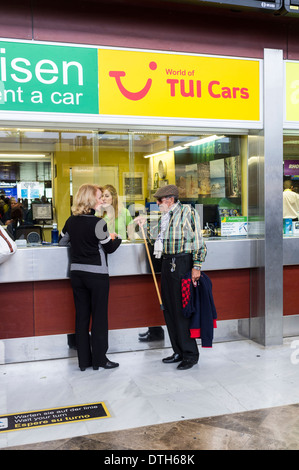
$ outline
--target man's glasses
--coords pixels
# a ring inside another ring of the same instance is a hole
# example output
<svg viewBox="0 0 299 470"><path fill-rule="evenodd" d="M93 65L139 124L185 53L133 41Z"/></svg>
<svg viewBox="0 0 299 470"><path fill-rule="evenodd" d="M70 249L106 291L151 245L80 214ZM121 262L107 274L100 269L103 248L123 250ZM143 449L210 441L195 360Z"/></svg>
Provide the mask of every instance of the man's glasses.
<svg viewBox="0 0 299 470"><path fill-rule="evenodd" d="M157 202L161 203L162 202L164 201L162 200L167 200L171 198L173 196L164 196L166 197L158 198L157 197Z"/></svg>

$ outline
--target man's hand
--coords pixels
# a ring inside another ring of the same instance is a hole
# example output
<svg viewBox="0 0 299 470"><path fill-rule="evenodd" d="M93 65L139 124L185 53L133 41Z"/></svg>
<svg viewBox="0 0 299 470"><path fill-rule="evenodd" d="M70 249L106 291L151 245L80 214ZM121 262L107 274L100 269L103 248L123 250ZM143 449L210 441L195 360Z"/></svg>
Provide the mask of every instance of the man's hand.
<svg viewBox="0 0 299 470"><path fill-rule="evenodd" d="M197 283L200 278L201 274L201 271L196 269L192 268L191 275L192 282L195 287L196 287Z"/></svg>
<svg viewBox="0 0 299 470"><path fill-rule="evenodd" d="M145 224L147 220L146 216L144 215L140 215L136 217L133 221L141 227L143 227Z"/></svg>

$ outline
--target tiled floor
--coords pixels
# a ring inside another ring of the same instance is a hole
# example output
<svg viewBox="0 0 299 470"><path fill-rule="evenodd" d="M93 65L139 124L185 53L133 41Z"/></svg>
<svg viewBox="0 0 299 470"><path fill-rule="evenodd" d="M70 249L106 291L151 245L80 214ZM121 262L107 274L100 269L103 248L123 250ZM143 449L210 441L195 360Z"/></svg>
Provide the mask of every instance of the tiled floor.
<svg viewBox="0 0 299 470"><path fill-rule="evenodd" d="M0 448L5 449L129 449L133 450L144 449L299 449L299 365L296 351L299 347L298 338L285 338L283 345L265 348L253 342L245 340L214 344L213 349L202 349L199 364L187 371L178 371L175 365L165 365L160 361L172 351L166 348L110 354L110 358L119 362L121 367L112 370L80 371L75 357L62 359L0 365L0 415L98 402L104 402L111 416L106 418L10 432L0 432Z"/></svg>
<svg viewBox="0 0 299 470"><path fill-rule="evenodd" d="M170 450L174 451L181 450L191 451L204 450L299 450L299 405L289 405L285 406L225 415L146 426L120 431L106 432L71 438L13 447L8 447L7 450L88 450L129 451L148 450L153 451Z"/></svg>

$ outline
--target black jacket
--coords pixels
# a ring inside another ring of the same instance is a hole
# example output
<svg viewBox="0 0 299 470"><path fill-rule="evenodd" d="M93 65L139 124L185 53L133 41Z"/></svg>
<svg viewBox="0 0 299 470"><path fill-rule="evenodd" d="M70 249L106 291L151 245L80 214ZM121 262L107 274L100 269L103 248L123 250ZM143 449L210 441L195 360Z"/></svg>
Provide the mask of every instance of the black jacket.
<svg viewBox="0 0 299 470"><path fill-rule="evenodd" d="M202 347L212 347L214 329L218 326L216 324L217 314L212 293L212 282L206 274L202 272L200 278L199 282L195 288L191 279L191 272L189 272L182 278L182 302L183 314L186 318L190 318L190 336L194 338L201 338Z"/></svg>
<svg viewBox="0 0 299 470"><path fill-rule="evenodd" d="M68 218L60 235L59 245L70 246L70 253L71 271L76 270L100 274L108 274L107 254L112 253L118 248L121 243L121 238L117 238L112 240L108 231L106 222L101 218L95 216L93 212L91 214L72 216Z"/></svg>

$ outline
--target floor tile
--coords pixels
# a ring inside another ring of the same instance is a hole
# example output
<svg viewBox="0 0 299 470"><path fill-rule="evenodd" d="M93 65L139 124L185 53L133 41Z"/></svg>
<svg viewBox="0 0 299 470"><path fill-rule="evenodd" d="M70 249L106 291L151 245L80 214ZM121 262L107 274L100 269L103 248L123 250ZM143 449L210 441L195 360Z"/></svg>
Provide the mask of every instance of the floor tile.
<svg viewBox="0 0 299 470"><path fill-rule="evenodd" d="M292 342L299 338L286 338L281 346L263 347L253 342L245 340L217 343L210 349L201 349L199 363L191 369L184 371L177 371L177 364L163 364L161 359L173 352L168 348L147 349L134 351L110 353L110 358L120 363L120 368L79 371L75 355L63 359L45 360L0 365L0 415L100 402L104 402L111 416L103 419L68 423L52 426L7 432L0 432L0 449L22 448L47 449L136 449L297 449L299 440L299 401L298 397L299 381L299 364L292 360Z"/></svg>

